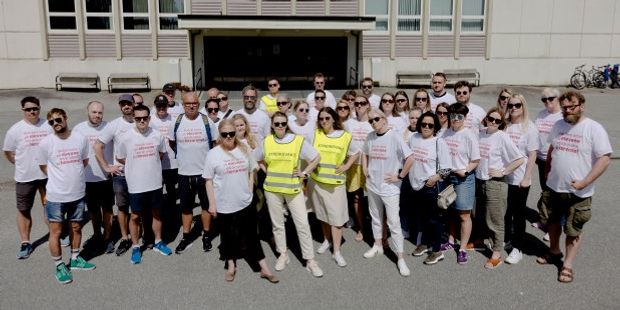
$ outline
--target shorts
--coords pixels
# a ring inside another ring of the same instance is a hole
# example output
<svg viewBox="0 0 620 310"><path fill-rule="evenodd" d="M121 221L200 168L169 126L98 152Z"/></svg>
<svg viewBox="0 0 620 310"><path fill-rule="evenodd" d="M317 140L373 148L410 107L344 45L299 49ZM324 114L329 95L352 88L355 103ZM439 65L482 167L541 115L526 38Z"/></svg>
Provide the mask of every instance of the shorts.
<svg viewBox="0 0 620 310"><path fill-rule="evenodd" d="M90 211L96 208L99 208L105 211L111 211L114 204L114 198L113 183L111 179L103 181L95 182L86 182L86 192L85 201Z"/></svg>
<svg viewBox="0 0 620 310"><path fill-rule="evenodd" d="M37 191L41 189L45 192L45 187L48 179L40 179L27 182L16 182L15 188L16 190L16 206L19 211L29 211L32 209Z"/></svg>
<svg viewBox="0 0 620 310"><path fill-rule="evenodd" d="M116 204L119 210L122 211L127 212L129 208L129 197L128 188L125 176L113 176L113 188L115 199Z"/></svg>
<svg viewBox="0 0 620 310"><path fill-rule="evenodd" d="M205 184L206 182L204 178L200 175L191 176L179 175L178 182L178 193L181 207L181 211L185 213L192 212L195 205L195 198L197 194L198 196L202 210L208 211L208 201L207 197Z"/></svg>
<svg viewBox="0 0 620 310"><path fill-rule="evenodd" d="M84 197L83 197L75 201L69 202L55 202L47 201L45 207L46 212L49 222L55 222L60 223L66 220L76 222L80 222L84 220L85 202Z"/></svg>
<svg viewBox="0 0 620 310"><path fill-rule="evenodd" d="M459 211L471 211L474 207L475 201L476 189L475 176L473 172L471 172L464 177L460 177L453 174L450 175L449 180L450 184L452 184L457 195L455 202L452 206L455 209Z"/></svg>
<svg viewBox="0 0 620 310"><path fill-rule="evenodd" d="M581 198L571 193L558 193L550 189L549 195L543 196L544 201L543 206L546 210L548 217L547 224L559 224L565 218L564 231L567 236L577 237L582 233L583 227L591 218L591 209L592 197Z"/></svg>
<svg viewBox="0 0 620 310"><path fill-rule="evenodd" d="M129 193L129 203L132 213L140 212L153 209L158 210L162 207L161 206L163 195L162 188L150 191L139 193Z"/></svg>

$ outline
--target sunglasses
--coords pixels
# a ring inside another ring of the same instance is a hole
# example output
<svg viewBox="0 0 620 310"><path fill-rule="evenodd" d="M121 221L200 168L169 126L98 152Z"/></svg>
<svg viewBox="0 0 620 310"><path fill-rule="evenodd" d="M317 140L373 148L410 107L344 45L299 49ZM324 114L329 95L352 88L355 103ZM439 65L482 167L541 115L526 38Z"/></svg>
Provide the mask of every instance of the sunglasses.
<svg viewBox="0 0 620 310"><path fill-rule="evenodd" d="M499 98L499 99L503 101L508 99L511 97L507 96L500 95Z"/></svg>
<svg viewBox="0 0 620 310"><path fill-rule="evenodd" d="M364 106L368 104L368 102L354 102L354 106L357 107Z"/></svg>
<svg viewBox="0 0 620 310"><path fill-rule="evenodd" d="M374 117L376 118L371 118L367 121L372 125L376 122L378 122L382 119L379 117Z"/></svg>
<svg viewBox="0 0 620 310"><path fill-rule="evenodd" d="M394 100L392 99L381 99L381 103L394 103Z"/></svg>
<svg viewBox="0 0 620 310"><path fill-rule="evenodd" d="M374 87L371 85L362 85L362 88L366 89L370 89Z"/></svg>
<svg viewBox="0 0 620 310"><path fill-rule="evenodd" d="M436 114L439 116L447 116L448 114L447 110L446 112L440 111L436 111Z"/></svg>
<svg viewBox="0 0 620 310"><path fill-rule="evenodd" d="M309 109L305 109L301 108L302 109L298 109L297 111L303 113L308 113L309 111Z"/></svg>
<svg viewBox="0 0 620 310"><path fill-rule="evenodd" d="M396 102L400 103L405 102L408 100L406 99L396 99Z"/></svg>
<svg viewBox="0 0 620 310"><path fill-rule="evenodd" d="M458 91L456 91L456 94L459 95L467 95L468 93L468 91L462 91L464 92Z"/></svg>
<svg viewBox="0 0 620 310"><path fill-rule="evenodd" d="M246 100L254 100L258 97L254 96L243 96L243 99Z"/></svg>
<svg viewBox="0 0 620 310"><path fill-rule="evenodd" d="M553 96L551 97L545 97L541 98L541 101L544 103L550 102L554 100L557 97Z"/></svg>
<svg viewBox="0 0 620 310"><path fill-rule="evenodd" d="M465 115L452 113L451 115L450 113L450 120L461 121L463 121L465 119Z"/></svg>
<svg viewBox="0 0 620 310"><path fill-rule="evenodd" d="M502 123L502 119L500 118L495 118L491 116L487 116L487 122L491 123L495 123L496 125L500 125Z"/></svg>
<svg viewBox="0 0 620 310"><path fill-rule="evenodd" d="M338 105L337 110L340 111L350 110L350 107L348 106L339 106Z"/></svg>
<svg viewBox="0 0 620 310"><path fill-rule="evenodd" d="M326 97L322 96L315 96L315 98L314 96L315 100L325 100Z"/></svg>
<svg viewBox="0 0 620 310"><path fill-rule="evenodd" d="M274 127L285 127L287 126L287 122L275 122L273 123Z"/></svg>
<svg viewBox="0 0 620 310"><path fill-rule="evenodd" d="M219 109L217 108L208 108L206 109L208 113L217 113Z"/></svg>
<svg viewBox="0 0 620 310"><path fill-rule="evenodd" d="M581 104L577 104L575 105L571 105L561 106L561 109L564 111L573 110L578 107L582 105Z"/></svg>
<svg viewBox="0 0 620 310"><path fill-rule="evenodd" d="M22 110L25 112L36 112L40 110L40 108L38 107L32 107L28 108L23 108Z"/></svg>
<svg viewBox="0 0 620 310"><path fill-rule="evenodd" d="M53 118L55 119L48 120L48 124L51 126L52 126L57 123L58 124L62 124L63 120L62 118Z"/></svg>
<svg viewBox="0 0 620 310"><path fill-rule="evenodd" d="M280 101L282 102L277 102L277 106L285 106L289 104L287 101Z"/></svg>
<svg viewBox="0 0 620 310"><path fill-rule="evenodd" d="M141 122L145 121L144 122L148 121L149 117L150 116L146 116L142 117L134 117L134 120L137 122Z"/></svg>
<svg viewBox="0 0 620 310"><path fill-rule="evenodd" d="M279 85L277 84L268 84L268 87L276 87Z"/></svg>
<svg viewBox="0 0 620 310"><path fill-rule="evenodd" d="M228 97L224 96L226 97L221 97L217 98L218 100L223 101L227 101L228 99Z"/></svg>
<svg viewBox="0 0 620 310"><path fill-rule="evenodd" d="M429 98L423 97L416 97L415 100L418 101L426 102L428 99Z"/></svg>
<svg viewBox="0 0 620 310"><path fill-rule="evenodd" d="M332 119L331 117L319 117L319 119L318 117L319 121L328 121Z"/></svg>
<svg viewBox="0 0 620 310"><path fill-rule="evenodd" d="M427 123L423 122L420 124L421 128L423 128L434 129L435 125L432 123Z"/></svg>
<svg viewBox="0 0 620 310"><path fill-rule="evenodd" d="M354 101L356 99L353 97L348 97L344 100L350 101Z"/></svg>
<svg viewBox="0 0 620 310"><path fill-rule="evenodd" d="M224 138L234 138L236 134L236 132L235 131L232 131L228 132L220 132L221 137Z"/></svg>
<svg viewBox="0 0 620 310"><path fill-rule="evenodd" d="M506 105L507 109L514 109L512 108L520 109L522 107L522 103L517 103L513 104L509 103Z"/></svg>

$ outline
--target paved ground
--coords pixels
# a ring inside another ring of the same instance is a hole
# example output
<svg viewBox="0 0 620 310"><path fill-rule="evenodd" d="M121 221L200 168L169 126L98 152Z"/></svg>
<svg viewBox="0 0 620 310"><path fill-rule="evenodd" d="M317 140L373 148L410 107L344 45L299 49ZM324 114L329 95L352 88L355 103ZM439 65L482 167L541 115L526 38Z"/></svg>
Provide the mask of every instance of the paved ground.
<svg viewBox="0 0 620 310"><path fill-rule="evenodd" d="M368 260L361 257L368 244L354 242L352 230L345 231L346 242L342 251L349 264L346 268L338 268L328 254L316 255L325 272L323 279L315 279L303 268L299 260L293 258L288 268L278 274L282 283L274 285L260 279L245 262L240 262L237 277L233 283L225 283L223 264L218 258L217 251L203 254L198 240L193 248L184 254L165 257L152 251L145 252L142 265L130 265L128 254L117 258L114 254L95 257L96 270L74 273L74 283L64 286L56 283L45 237L46 229L42 223L42 208L37 204L34 214L33 240L40 239L40 244L29 259L20 262L15 259L18 241L15 225L15 205L12 165L3 160L0 166L0 237L0 309L42 309L53 303L65 308L85 307L119 309L131 308L170 309L197 308L226 309L356 308L361 309L373 308L492 309L500 308L521 309L618 309L620 302L618 291L620 284L620 254L617 249L617 224L620 219L616 209L618 199L616 178L620 175L620 168L616 159L598 183L594 203L594 216L586 228L585 241L575 265L576 278L574 284L566 285L556 282L557 269L552 266L540 266L535 263L535 254L542 252L546 246L540 239L543 233L528 226L532 242L523 261L516 266L504 265L493 271L482 268L486 259L483 253L472 252L470 263L465 266L456 265L455 253L448 253L444 261L434 266L423 266L422 258L406 257L413 274L407 278L399 276L395 264L386 256ZM105 102L108 121L119 114L115 101L118 94L36 90L0 90L0 132L3 137L8 128L20 118L19 99L27 95L34 95L42 99L44 112L54 106L67 109L71 126L85 119L84 108L86 102L95 99ZM620 90L586 90L587 113L606 127L617 155L620 151ZM472 100L486 108L494 104L500 86L485 86L474 90ZM537 111L543 108L538 98L541 88L514 86L527 97L530 111ZM536 175L527 205L534 209L539 193ZM272 267L276 258L267 243L262 243L269 263ZM239 106L240 93L236 91L231 94L235 105ZM301 98L308 91L293 91L292 97ZM90 224L85 228L84 237L90 236L92 229ZM415 246L406 241L405 248L409 254ZM153 92L145 95L147 103L155 96ZM69 253L64 249L65 260ZM337 97L343 91L335 91Z"/></svg>

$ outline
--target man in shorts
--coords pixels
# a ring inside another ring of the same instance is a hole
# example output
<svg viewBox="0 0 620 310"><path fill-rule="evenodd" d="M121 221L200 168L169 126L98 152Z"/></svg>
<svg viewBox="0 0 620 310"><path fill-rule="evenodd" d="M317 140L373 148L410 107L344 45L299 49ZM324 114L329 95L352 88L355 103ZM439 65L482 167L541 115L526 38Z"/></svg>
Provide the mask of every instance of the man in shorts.
<svg viewBox="0 0 620 310"><path fill-rule="evenodd" d="M605 171L609 165L612 152L611 144L607 133L601 124L585 116L585 98L580 92L569 91L560 96L560 104L564 119L555 123L550 132L548 140L550 144L547 156L547 184L551 193L543 198L548 217L546 222L550 238L550 251L537 259L537 263L562 265L558 279L562 283L571 283L574 277L573 262L582 243L581 237L585 223L591 218L591 204L594 193L594 183ZM563 265L561 262L563 255L560 248L560 238L562 230L562 221L566 238L565 242L566 256Z"/></svg>
<svg viewBox="0 0 620 310"><path fill-rule="evenodd" d="M45 120L40 118L40 102L38 98L29 96L21 99L21 108L23 112L23 119L12 126L6 133L3 148L4 154L8 161L16 166L14 176L15 182L17 210L17 226L21 241L20 249L17 254L17 259L25 259L29 257L33 250L30 238L32 223L31 210L38 190L40 194L42 203L45 206L45 186L48 179L37 166L32 164L36 161L37 150L41 140L52 132L52 129Z"/></svg>
<svg viewBox="0 0 620 310"><path fill-rule="evenodd" d="M50 253L55 264L55 276L58 282L65 284L71 282L73 278L71 272L62 260L62 253L60 245L60 237L64 221L69 221L71 226L70 232L71 248L70 270L92 270L96 267L79 256L80 251L82 222L84 218L85 206L85 168L88 164L89 146L87 139L82 135L68 129L66 112L62 109L54 108L47 113L48 124L54 129L54 134L46 136L40 143L38 151L38 163L42 172L49 176L46 187L47 199L45 207L49 224L49 245Z"/></svg>

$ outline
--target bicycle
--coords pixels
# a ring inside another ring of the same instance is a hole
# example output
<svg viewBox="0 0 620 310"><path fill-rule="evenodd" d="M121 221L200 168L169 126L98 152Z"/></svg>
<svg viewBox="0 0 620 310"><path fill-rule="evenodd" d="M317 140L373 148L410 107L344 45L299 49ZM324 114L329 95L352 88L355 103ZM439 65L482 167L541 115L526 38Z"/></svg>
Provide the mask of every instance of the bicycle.
<svg viewBox="0 0 620 310"><path fill-rule="evenodd" d="M604 67L600 67L596 68L594 65L589 71L584 71L583 67L586 65L584 64L576 67L574 72L570 79L571 86L577 89L582 89L586 87L606 88L605 78L601 69Z"/></svg>

